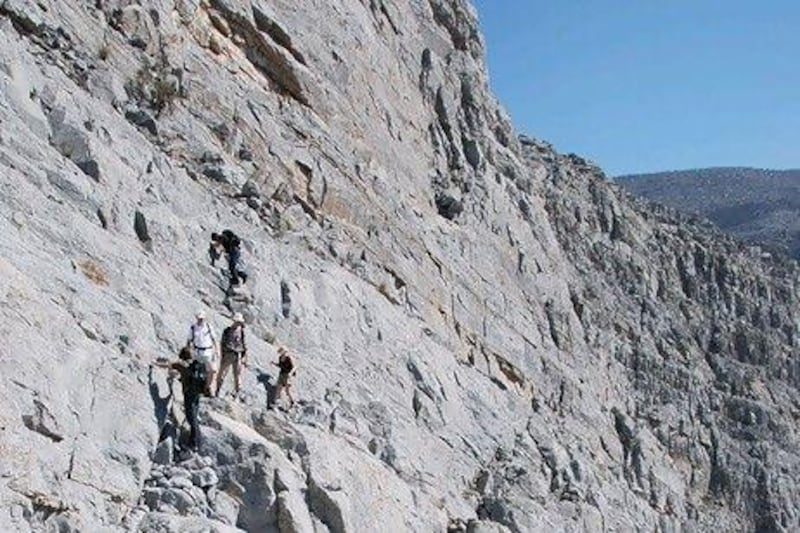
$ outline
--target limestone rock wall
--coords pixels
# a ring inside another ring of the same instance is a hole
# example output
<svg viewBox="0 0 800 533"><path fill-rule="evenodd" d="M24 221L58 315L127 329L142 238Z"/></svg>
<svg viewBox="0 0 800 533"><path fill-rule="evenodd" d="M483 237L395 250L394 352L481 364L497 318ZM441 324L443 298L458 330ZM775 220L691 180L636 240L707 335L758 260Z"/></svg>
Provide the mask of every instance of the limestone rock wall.
<svg viewBox="0 0 800 533"><path fill-rule="evenodd" d="M798 527L796 405L797 270L671 214L626 199L589 163L518 135L488 90L482 42L474 9L462 0L211 0L67 2L0 0L0 363L4 378L0 387L0 526L11 531L371 531L704 530L708 528L780 530ZM174 457L172 419L181 420L179 387L147 365L154 357L175 355L196 309L206 309L219 332L235 310L246 314L252 363L245 373L243 400L202 400L206 442L201 457ZM224 274L205 255L209 233L227 227L242 235L250 277L246 293L226 297ZM298 355L297 406L283 413L264 409L278 342Z"/></svg>

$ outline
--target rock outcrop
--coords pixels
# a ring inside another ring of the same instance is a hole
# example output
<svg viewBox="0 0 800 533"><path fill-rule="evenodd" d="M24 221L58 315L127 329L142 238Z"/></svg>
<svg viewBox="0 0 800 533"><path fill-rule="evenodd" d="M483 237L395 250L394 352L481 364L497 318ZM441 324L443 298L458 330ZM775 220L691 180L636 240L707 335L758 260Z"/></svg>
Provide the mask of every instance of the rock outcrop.
<svg viewBox="0 0 800 533"><path fill-rule="evenodd" d="M488 90L481 37L473 8L463 0L365 1L208 0L75 2L0 0L0 370L0 526L8 531L468 531L792 530L800 527L797 385L798 271L794 263L765 257L683 217L627 199L593 164L518 135ZM248 321L250 356L241 399L202 399L202 453L189 457L181 447L181 387L149 361L177 353L197 309L204 309L218 331L239 311ZM245 291L228 294L225 272L208 264L209 233L226 227L242 236L249 276ZM279 342L297 356L296 406L267 411Z"/></svg>

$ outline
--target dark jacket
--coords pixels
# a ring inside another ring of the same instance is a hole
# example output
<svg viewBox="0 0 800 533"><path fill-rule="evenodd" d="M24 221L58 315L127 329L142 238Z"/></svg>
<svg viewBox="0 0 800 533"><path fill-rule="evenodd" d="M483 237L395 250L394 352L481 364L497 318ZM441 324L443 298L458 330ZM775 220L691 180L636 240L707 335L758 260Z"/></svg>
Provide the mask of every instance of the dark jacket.
<svg viewBox="0 0 800 533"><path fill-rule="evenodd" d="M241 242L238 236L230 230L224 230L220 235L219 241L222 245L226 252L229 254L238 252L239 247Z"/></svg>
<svg viewBox="0 0 800 533"><path fill-rule="evenodd" d="M288 375L294 370L294 365L291 357L287 355L284 355L279 357L278 365L280 369L280 375Z"/></svg>
<svg viewBox="0 0 800 533"><path fill-rule="evenodd" d="M189 443L189 447L196 450L200 448L202 440L199 421L199 410L200 398L204 392L206 387L205 379L206 373L206 369L205 365L197 361L190 361L180 360L170 364L170 368L179 372L183 391L185 416L190 428Z"/></svg>
<svg viewBox="0 0 800 533"><path fill-rule="evenodd" d="M242 325L240 343L236 336L236 329L235 325L230 325L223 331L221 344L223 352L232 352L241 354L247 352L245 336L246 336L244 327Z"/></svg>

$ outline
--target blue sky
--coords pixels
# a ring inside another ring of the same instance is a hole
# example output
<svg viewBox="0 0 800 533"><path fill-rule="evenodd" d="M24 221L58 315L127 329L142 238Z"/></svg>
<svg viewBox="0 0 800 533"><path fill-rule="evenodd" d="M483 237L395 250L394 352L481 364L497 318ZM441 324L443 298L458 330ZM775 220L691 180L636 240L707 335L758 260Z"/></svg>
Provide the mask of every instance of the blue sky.
<svg viewBox="0 0 800 533"><path fill-rule="evenodd" d="M715 166L750 166L768 168L800 168L800 0L474 0L486 38L492 87L520 131L553 143L560 151L577 153L596 161L609 175Z"/></svg>

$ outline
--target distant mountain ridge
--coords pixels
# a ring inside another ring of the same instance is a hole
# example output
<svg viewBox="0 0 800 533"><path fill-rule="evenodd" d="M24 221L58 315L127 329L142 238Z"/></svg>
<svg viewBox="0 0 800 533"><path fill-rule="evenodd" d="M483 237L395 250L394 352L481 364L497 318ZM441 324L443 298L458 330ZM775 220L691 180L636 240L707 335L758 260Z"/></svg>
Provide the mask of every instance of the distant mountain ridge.
<svg viewBox="0 0 800 533"><path fill-rule="evenodd" d="M800 169L774 170L740 167L714 167L708 168L622 176L613 179L634 194L685 212L696 213L709 219L722 229L748 242L761 244L770 249L781 249L795 258L800 258Z"/></svg>

